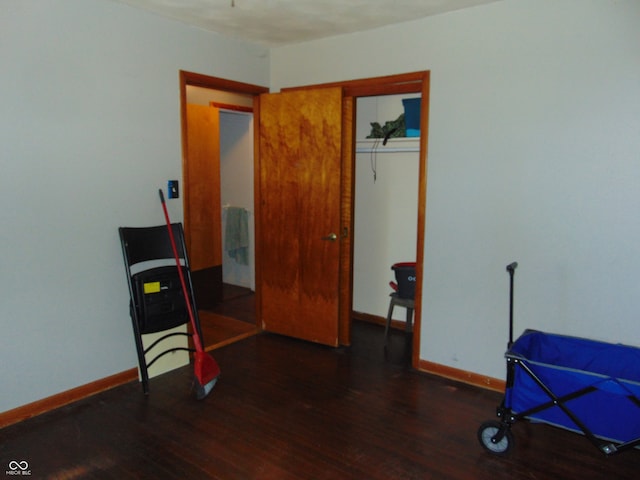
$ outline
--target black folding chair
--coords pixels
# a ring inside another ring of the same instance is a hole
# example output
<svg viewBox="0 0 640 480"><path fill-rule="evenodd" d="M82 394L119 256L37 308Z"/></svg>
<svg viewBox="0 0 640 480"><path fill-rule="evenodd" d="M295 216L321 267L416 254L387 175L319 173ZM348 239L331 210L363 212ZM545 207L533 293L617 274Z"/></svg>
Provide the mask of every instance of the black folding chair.
<svg viewBox="0 0 640 480"><path fill-rule="evenodd" d="M160 337L145 349L142 340L143 335L173 329L190 321L167 225L141 228L120 227L119 231L130 294L130 311L144 395L149 394L149 367L161 357L175 351L195 351L191 348L181 347L167 348L165 340L177 336L192 336L189 332L171 332ZM197 332L202 338L184 238L182 223L171 224L191 306L195 316Z"/></svg>

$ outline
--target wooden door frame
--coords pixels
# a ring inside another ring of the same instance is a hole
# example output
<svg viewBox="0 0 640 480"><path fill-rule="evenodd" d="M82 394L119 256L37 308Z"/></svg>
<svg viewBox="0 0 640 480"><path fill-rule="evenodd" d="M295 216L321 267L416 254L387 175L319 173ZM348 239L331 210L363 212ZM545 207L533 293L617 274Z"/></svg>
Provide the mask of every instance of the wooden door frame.
<svg viewBox="0 0 640 480"><path fill-rule="evenodd" d="M416 286L412 357L413 368L419 368L422 318L422 291L423 287L427 181L427 164L429 115L430 70L409 73L288 88L282 91L331 87L343 87L343 135L342 210L342 225L348 225L349 232L353 232L354 222L355 148L355 102L358 97L377 96L399 94L421 94L419 166L416 256ZM345 253L341 255L340 278L340 309L339 318L340 326L339 339L341 344L350 345L352 308L353 274L353 235L350 233L348 241L344 243Z"/></svg>
<svg viewBox="0 0 640 480"><path fill-rule="evenodd" d="M265 87L213 77L201 74L180 70L179 73L180 95L182 147L182 157L183 185L188 184L189 166L187 160L187 128L186 113L187 103L186 86L193 86L239 94L258 96L263 93L268 93L269 89ZM183 210L185 219L189 218L189 192L183 188ZM185 221L185 232L189 229Z"/></svg>
<svg viewBox="0 0 640 480"><path fill-rule="evenodd" d="M188 220L190 216L190 193L188 188L189 168L187 153L187 86L194 86L237 94L254 96L254 106L258 104L255 99L261 94L270 92L267 87L229 80L187 71L179 70L180 106L182 145L183 201L183 212L185 236L189 239L190 227ZM254 171L258 171L258 162L257 139L258 129L254 127ZM257 219L259 214L257 188L258 183L254 174L254 214ZM259 273L258 264L258 258L256 258L256 302L259 306L260 294L257 281ZM256 223L255 237L258 238L257 221ZM259 112L254 108L254 116Z"/></svg>

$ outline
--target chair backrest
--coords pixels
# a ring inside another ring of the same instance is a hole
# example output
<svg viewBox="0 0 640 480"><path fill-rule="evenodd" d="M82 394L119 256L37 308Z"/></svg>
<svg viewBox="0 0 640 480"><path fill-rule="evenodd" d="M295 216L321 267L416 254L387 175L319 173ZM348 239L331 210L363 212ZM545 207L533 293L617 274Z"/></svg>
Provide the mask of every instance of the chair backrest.
<svg viewBox="0 0 640 480"><path fill-rule="evenodd" d="M167 225L147 227L120 227L119 231L123 249L123 253L126 262L129 267L138 263L154 260L175 259L169 236ZM171 225L176 244L179 259L186 261L184 235L181 223L173 223Z"/></svg>

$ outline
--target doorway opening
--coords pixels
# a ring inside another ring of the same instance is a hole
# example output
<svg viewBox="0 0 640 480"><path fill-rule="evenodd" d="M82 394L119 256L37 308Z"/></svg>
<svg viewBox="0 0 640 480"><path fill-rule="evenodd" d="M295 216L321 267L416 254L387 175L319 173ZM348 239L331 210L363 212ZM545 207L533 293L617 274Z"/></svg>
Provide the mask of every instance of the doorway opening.
<svg viewBox="0 0 640 480"><path fill-rule="evenodd" d="M268 90L262 87L181 71L180 80L183 144L183 200L185 235L190 257L197 256L192 278L207 351L257 333L255 300L254 211L254 145L253 112L254 97ZM233 219L243 222L241 232Z"/></svg>
<svg viewBox="0 0 640 480"><path fill-rule="evenodd" d="M408 128L406 108L420 101L420 93L357 97L356 102L356 127L354 184L353 313L354 319L386 326L391 292L390 281L396 281L391 266L398 263L416 262L419 176L420 166L420 130ZM411 314L402 308L392 309L391 328L407 331L407 341L402 343L410 346Z"/></svg>

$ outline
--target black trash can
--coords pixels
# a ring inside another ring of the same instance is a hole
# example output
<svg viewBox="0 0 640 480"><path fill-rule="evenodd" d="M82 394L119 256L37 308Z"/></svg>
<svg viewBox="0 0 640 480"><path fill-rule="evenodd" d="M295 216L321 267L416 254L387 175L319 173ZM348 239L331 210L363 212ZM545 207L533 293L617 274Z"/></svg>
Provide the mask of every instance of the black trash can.
<svg viewBox="0 0 640 480"><path fill-rule="evenodd" d="M403 262L395 264L391 267L395 274L398 290L397 289L398 296L402 298L413 299L415 295L416 273L416 266L415 262Z"/></svg>

